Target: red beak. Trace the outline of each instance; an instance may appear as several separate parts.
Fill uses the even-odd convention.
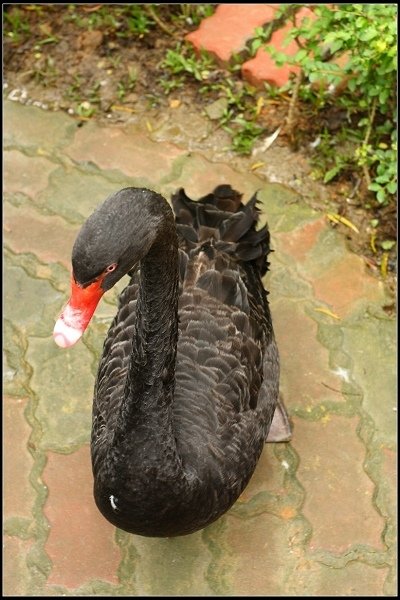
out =
[[[101,286],[103,277],[88,286],[84,288],[78,285],[75,281],[74,276],[71,277],[71,296],[69,302],[65,307],[55,325],[53,333],[54,341],[61,347],[65,348],[74,345],[81,337],[94,313],[96,307],[104,292]]]

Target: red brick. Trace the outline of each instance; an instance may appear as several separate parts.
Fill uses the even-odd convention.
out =
[[[4,517],[21,517],[32,518],[32,509],[35,497],[35,493],[29,482],[29,477],[33,464],[33,460],[27,447],[31,429],[24,417],[24,410],[27,401],[23,399],[15,399],[6,397],[4,401],[4,427],[3,431],[4,435],[3,449],[4,453]]]
[[[317,422],[309,422],[294,416],[293,445],[300,458],[297,476],[305,491],[305,498],[302,512],[312,527],[311,549],[326,550],[333,552],[343,552],[356,544],[366,544],[381,550],[383,546],[381,536],[386,523],[373,505],[374,485],[363,469],[366,450],[357,434],[358,417],[349,418],[333,415]]]
[[[43,479],[48,488],[48,497],[43,511],[50,524],[50,532],[45,547],[46,551],[54,566],[48,579],[48,584],[57,584],[72,588],[79,586],[91,579],[99,579],[114,583],[118,582],[117,571],[121,555],[114,541],[114,527],[105,520],[99,512],[94,502],[92,488],[93,484],[89,448],[85,446],[72,454],[68,455],[49,453],[48,460],[43,475]]]
[[[260,26],[272,20],[279,5],[255,4],[220,4],[213,15],[203,20],[197,30],[187,35],[185,39],[193,44],[197,50],[203,49],[213,54],[219,60],[223,62],[229,61],[233,54],[239,52],[244,49],[246,41],[251,38],[255,28]]]
[[[285,64],[281,66],[277,66],[273,58],[263,47],[258,49],[255,57],[243,63],[241,70],[243,78],[256,87],[262,87],[265,82],[280,87],[286,84],[289,79],[291,73],[296,73],[300,70],[296,66]],[[289,56],[295,55],[298,50],[298,46],[295,41],[291,41],[289,45],[283,48],[282,43],[291,27],[291,25],[287,25],[281,29],[277,30],[273,35],[270,42],[271,46]]]
[[[296,73],[300,70],[297,66],[285,65],[278,67],[270,54],[261,47],[257,52],[255,57],[243,63],[242,68],[242,76],[253,85],[257,87],[262,87],[265,81],[280,87],[286,84],[289,79],[291,73]],[[294,39],[287,45],[284,44],[288,34],[292,27],[292,23],[289,23],[274,32],[269,43],[276,51],[283,52],[286,56],[290,57],[295,55],[299,48],[297,43]],[[314,13],[306,8],[302,8],[296,15],[296,23],[298,23],[305,17],[314,18]]]

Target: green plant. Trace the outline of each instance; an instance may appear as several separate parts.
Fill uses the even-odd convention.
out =
[[[209,4],[179,4],[180,13],[175,18],[180,20],[184,20],[187,24],[195,26],[199,25],[203,19],[212,15],[215,9],[215,5]]]
[[[79,100],[82,94],[81,89],[82,84],[83,86],[83,77],[79,74],[74,74],[72,83],[68,87],[65,94],[66,98],[74,102]]]
[[[77,107],[76,111],[79,116],[86,118],[90,118],[95,113],[95,109],[91,104],[91,103],[87,101],[82,101]]]
[[[372,164],[376,163],[376,173],[373,182],[369,185],[369,189],[375,192],[377,200],[381,204],[386,204],[388,197],[397,193],[397,148],[396,133],[394,130],[393,135],[393,141],[389,147],[385,143],[381,143],[375,150],[370,146],[366,148],[368,155],[368,163]]]
[[[255,142],[264,131],[264,129],[252,121],[245,120],[241,114],[232,119],[229,126],[225,125],[224,129],[232,135],[232,149],[239,154],[247,155],[251,153]]]
[[[143,37],[154,26],[154,22],[149,14],[148,5],[133,4],[112,6],[108,5],[99,6],[91,12],[81,12],[85,9],[73,4],[68,6],[68,14],[65,19],[75,23],[79,27],[90,30],[110,30],[118,37],[126,38],[133,34]]]
[[[131,4],[129,7],[129,11],[126,20],[127,28],[129,33],[139,34],[139,36],[143,36],[150,31],[150,27],[154,25],[154,21],[150,18],[149,19],[149,14],[146,10],[146,5],[135,4]]]
[[[119,19],[119,17],[123,17],[122,9],[117,7],[112,10],[111,11],[109,6],[101,6],[89,13],[83,12],[79,5],[71,4],[68,7],[68,13],[65,17],[66,20],[74,23],[79,27],[90,30],[106,29],[119,30],[123,25],[123,19]]]
[[[257,27],[254,31],[253,38],[250,43],[250,53],[253,57],[261,46],[262,47],[266,42],[268,42],[271,35],[271,29],[270,27],[266,29],[262,27]]]
[[[41,84],[45,87],[50,86],[55,84],[59,75],[59,70],[56,68],[54,59],[50,56],[44,56],[40,53],[38,53],[34,56],[38,56],[39,58],[38,62],[37,62],[33,71],[33,77],[36,82]]]
[[[199,92],[204,95],[208,94],[226,99],[226,107],[219,121],[219,125],[232,135],[232,148],[240,154],[250,154],[255,141],[264,130],[255,123],[257,115],[257,106],[254,101],[255,89],[236,78],[220,74],[213,58],[203,51],[198,56],[189,45],[178,44],[174,50],[168,50],[165,58],[160,66],[179,78],[162,79],[160,83],[167,93],[183,85],[187,77],[202,83]],[[236,71],[239,64],[237,59],[230,70]]]
[[[209,76],[211,68],[216,66],[214,60],[205,52],[201,52],[198,57],[191,46],[178,43],[174,50],[170,49],[167,51],[165,59],[162,61],[160,67],[168,69],[173,75],[188,75],[199,81],[207,80]]]
[[[169,95],[174,90],[182,88],[184,85],[184,77],[174,77],[176,78],[160,79],[159,82],[164,91],[166,95]]]
[[[29,22],[26,18],[22,9],[15,7],[11,5],[6,5],[4,13],[4,31],[5,35],[13,41],[18,42],[23,38],[30,33],[30,27]]]
[[[136,85],[137,79],[137,69],[131,66],[128,66],[128,72],[118,84],[117,91],[117,95],[119,100],[123,100],[127,93],[133,91]]]
[[[396,100],[397,78],[397,4],[347,4],[319,5],[312,6],[316,19],[306,18],[291,28],[287,42],[295,38],[300,48],[293,58],[266,46],[278,65],[289,63],[301,67],[303,78],[299,94],[308,95],[310,101],[317,101],[319,107],[334,103],[347,111],[352,121],[351,128],[359,133],[351,161],[354,169],[361,171],[369,190],[375,192],[379,203],[386,205],[397,191],[397,168]],[[335,174],[331,171],[324,175],[327,181],[349,165],[337,163]],[[345,57],[342,65],[327,60],[338,56]],[[300,7],[305,5],[283,5],[282,14],[289,7]],[[335,93],[342,86],[341,93]],[[349,132],[349,125],[344,126]]]

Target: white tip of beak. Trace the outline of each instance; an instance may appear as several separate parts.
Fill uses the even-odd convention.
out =
[[[59,318],[56,323],[54,328],[53,335],[54,340],[56,344],[62,348],[72,347],[81,337],[83,333],[83,330],[68,326],[62,318]]]

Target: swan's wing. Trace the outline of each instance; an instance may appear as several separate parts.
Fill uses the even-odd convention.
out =
[[[250,460],[260,451],[271,423],[278,398],[279,376],[279,358],[274,336],[266,292],[261,284],[261,277],[268,269],[269,235],[267,227],[256,230],[258,215],[255,196],[245,205],[241,203],[241,196],[229,186],[219,186],[214,192],[194,203],[181,189],[172,198],[177,224],[180,252],[186,258],[181,261],[180,333],[178,349],[174,411],[181,438],[187,441],[188,451],[181,447],[182,455],[188,459],[197,453],[200,461],[206,445],[226,461]]]

